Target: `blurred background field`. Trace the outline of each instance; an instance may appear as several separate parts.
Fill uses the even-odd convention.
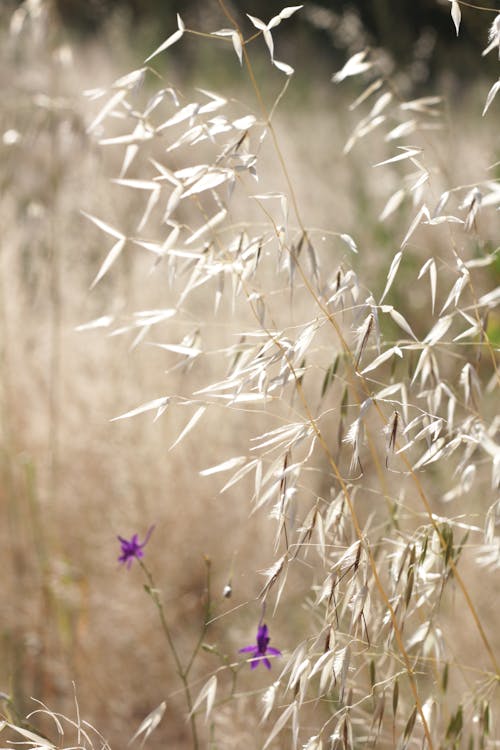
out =
[[[144,537],[151,524],[156,526],[146,551],[181,650],[197,639],[205,601],[205,555],[211,559],[214,622],[206,638],[234,660],[239,647],[251,642],[261,609],[255,600],[264,579],[257,574],[273,562],[273,530],[251,506],[252,482],[245,479],[220,496],[220,476],[199,477],[199,472],[230,457],[249,454],[251,437],[275,426],[264,413],[211,411],[179,447],[169,450],[194,411],[180,405],[153,422],[151,412],[129,420],[109,421],[143,403],[164,396],[196,391],[222,375],[230,359],[205,356],[192,368],[176,368],[177,355],[148,345],[132,346],[136,331],[108,337],[106,327],[76,330],[88,322],[108,315],[128,326],[136,311],[170,307],[176,294],[145,249],[128,246],[109,274],[93,290],[89,288],[111,244],[80,211],[98,216],[133,236],[145,205],[142,196],[109,181],[119,175],[123,153],[114,147],[102,148],[88,128],[99,107],[82,92],[109,84],[137,67],[176,27],[176,11],[189,28],[214,30],[227,24],[215,2],[172,3],[62,0],[50,2],[3,3],[0,13],[0,169],[0,325],[1,417],[0,536],[1,554],[0,687],[9,716],[25,716],[35,697],[61,713],[74,716],[74,689],[82,714],[116,747],[124,746],[145,716],[166,697],[168,713],[148,746],[181,748],[189,746],[182,699],[171,658],[165,652],[153,606],[144,593],[139,569],[119,568],[117,534]],[[449,16],[449,3],[351,3],[307,3],[278,39],[279,54],[298,70],[276,114],[275,124],[306,223],[335,256],[332,273],[348,251],[338,239],[328,245],[323,229],[353,235],[361,253],[350,260],[364,285],[382,294],[388,265],[415,213],[406,200],[385,225],[378,219],[401,177],[397,169],[380,172],[370,166],[393,155],[392,145],[372,134],[346,155],[342,152],[356,122],[348,106],[360,92],[350,81],[337,88],[329,80],[350,55],[369,44],[377,49],[404,96],[444,95],[438,129],[428,134],[440,170],[435,183],[467,184],[484,178],[488,166],[500,160],[497,101],[486,119],[477,118],[495,74],[495,59],[480,60],[488,28],[482,17],[463,8],[465,34],[458,42]],[[169,82],[188,94],[195,86],[226,94],[240,116],[255,109],[254,96],[232,53],[204,39],[191,38],[155,63]],[[232,304],[224,297],[218,315],[203,288],[187,305],[183,325],[164,323],[150,337],[152,341],[178,340],[200,331],[210,349],[231,345]],[[259,671],[242,677],[247,693],[218,729],[218,747],[257,746],[252,690],[270,678]],[[404,281],[393,299],[420,336],[430,328],[427,296],[416,288],[409,299]],[[477,604],[495,646],[499,645],[495,599],[497,588],[477,586]],[[257,73],[270,104],[282,86],[261,49],[254,52]],[[277,612],[272,643],[286,650],[275,634],[300,630],[306,615],[296,608],[291,622],[286,608]],[[255,1],[231,6],[241,20],[244,11],[266,19],[282,5]],[[259,191],[275,189],[275,161],[261,159]],[[420,230],[427,253],[440,253],[439,235]],[[201,653],[196,680],[215,667],[213,654]],[[474,647],[474,636],[457,627],[457,650]],[[499,265],[484,270],[484,289],[498,284]],[[306,586],[298,575],[293,585],[299,602]],[[494,235],[494,219],[483,219],[484,236]],[[477,571],[471,562],[465,573],[475,589]],[[230,600],[221,595],[230,578],[234,593]],[[320,476],[317,493],[328,493]],[[500,324],[493,314],[489,332]],[[251,323],[243,315],[240,330]],[[451,604],[451,618],[461,617]]]

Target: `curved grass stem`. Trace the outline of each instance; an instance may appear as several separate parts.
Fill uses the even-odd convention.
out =
[[[352,376],[355,377],[367,398],[372,398],[377,412],[384,426],[386,427],[387,421],[368,384],[358,368],[355,356],[348,344],[335,317],[318,296],[302,266],[299,259],[294,259],[296,267],[303,283],[317,305],[334,329],[341,345],[352,365]],[[307,239],[307,230],[302,219],[292,181],[272,123],[255,76],[252,65],[245,46],[242,46],[246,69],[267,126],[269,130],[284,177],[288,187],[298,224]],[[465,584],[456,567],[455,562],[451,559],[450,564],[478,632],[496,673],[500,677],[499,666],[493,650]],[[411,477],[430,523],[437,534],[443,550],[446,550],[446,542],[436,521],[426,494],[408,459],[402,453],[402,460]],[[236,21],[225,5],[224,0],[218,0],[220,7],[243,41],[243,36]],[[357,389],[351,379],[351,388],[359,405],[360,401]],[[313,418],[309,411],[312,426],[316,432],[319,428],[313,425]],[[296,376],[297,389],[301,386]],[[495,361],[495,370],[498,375]],[[330,456],[329,461],[334,459]]]

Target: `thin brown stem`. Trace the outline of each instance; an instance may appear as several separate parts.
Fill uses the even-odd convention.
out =
[[[273,126],[271,122],[264,102],[246,49],[243,47],[245,63],[252,85],[273,141],[282,170],[289,189],[297,221],[303,233],[307,236],[307,231],[301,217],[292,182]],[[361,374],[356,364],[354,355],[347,343],[334,316],[316,294],[298,259],[296,259],[296,266],[306,288],[333,327],[344,351],[352,363],[353,373],[367,397],[374,398],[366,380]],[[450,560],[450,564],[475,624],[497,674],[500,675],[499,667],[492,648],[487,637],[471,598],[453,560]],[[447,548],[446,543],[436,522],[428,499],[420,483],[407,458],[403,455],[402,460],[409,471],[430,522],[437,534],[443,549]],[[223,0],[218,0],[223,11],[238,33],[242,36],[237,23],[227,9]],[[387,421],[375,399],[375,407],[384,425]],[[358,400],[357,390],[351,380],[351,386]]]
[[[467,2],[464,0],[457,0],[458,4],[461,5],[477,10],[494,13],[498,14],[499,10],[498,9],[486,7],[474,4]]]

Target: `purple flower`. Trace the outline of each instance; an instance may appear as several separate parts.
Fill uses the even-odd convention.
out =
[[[271,669],[271,664],[266,655],[269,654],[277,656],[282,655],[279,650],[269,646],[270,638],[268,635],[268,629],[266,624],[258,626],[256,644],[239,649],[239,653],[252,653],[252,658],[250,662],[251,669],[255,669],[262,661],[267,668],[267,669]]]
[[[130,540],[125,539],[120,536],[117,537],[121,545],[121,554],[118,560],[119,562],[127,565],[129,569],[134,558],[140,559],[144,556],[143,548],[147,544],[155,526],[151,526],[143,542],[141,544],[138,540],[138,534],[134,534]]]

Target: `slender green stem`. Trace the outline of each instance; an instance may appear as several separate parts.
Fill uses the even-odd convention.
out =
[[[210,558],[206,556],[205,559],[206,571],[205,606],[205,610],[202,628],[199,638],[196,644],[186,667],[184,673],[187,678],[196,657],[203,643],[211,616],[210,578],[211,570],[211,562]]]
[[[174,659],[179,677],[183,685],[187,709],[190,723],[193,742],[193,750],[198,750],[199,746],[196,722],[196,717],[192,710],[193,702],[187,676],[194,657],[190,661],[188,668],[184,669],[177,650],[165,615],[164,608],[157,589],[156,589],[152,575],[142,560],[137,559],[146,577],[147,581],[145,588],[157,608],[160,619],[161,625]],[[196,650],[194,655],[198,652]]]

